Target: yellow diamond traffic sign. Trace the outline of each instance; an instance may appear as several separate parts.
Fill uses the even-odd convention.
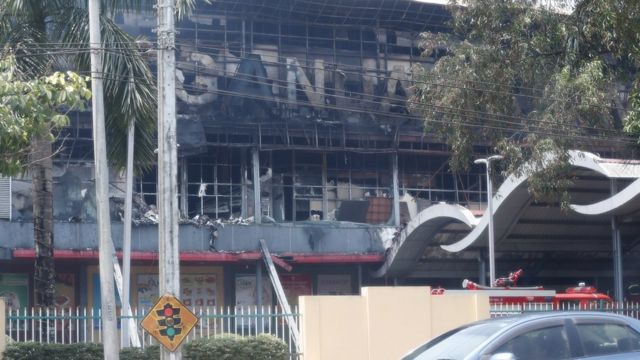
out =
[[[142,321],[141,326],[161,344],[171,352],[175,351],[197,323],[198,319],[187,307],[174,296],[169,294],[161,296]]]

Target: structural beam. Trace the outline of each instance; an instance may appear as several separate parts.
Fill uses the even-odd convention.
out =
[[[261,210],[261,198],[260,169],[259,150],[255,147],[252,151],[253,182],[254,198],[254,222],[259,225],[261,222],[262,211]]]

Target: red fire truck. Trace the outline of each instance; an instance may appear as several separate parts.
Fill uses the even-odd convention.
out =
[[[564,292],[557,292],[554,290],[545,290],[542,286],[526,287],[518,287],[517,282],[524,270],[520,270],[510,273],[508,277],[496,279],[493,287],[479,285],[469,280],[465,279],[462,284],[463,290],[446,290],[442,288],[434,288],[431,294],[438,295],[449,293],[466,293],[472,291],[489,295],[491,306],[510,305],[519,305],[536,304],[558,310],[585,309],[601,309],[606,307],[613,303],[612,299],[608,295],[598,292],[595,287],[588,286],[584,283],[579,283],[578,286],[569,288]]]

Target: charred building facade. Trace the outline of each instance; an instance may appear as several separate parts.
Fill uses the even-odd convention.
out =
[[[256,304],[255,283],[266,282],[260,269],[259,239],[265,239],[271,250],[293,265],[293,272],[281,276],[287,294],[356,294],[362,284],[392,283],[394,278],[374,277],[371,271],[380,267],[399,230],[422,210],[442,202],[462,205],[472,210],[482,210],[486,201],[485,169],[479,167],[464,175],[450,173],[447,165],[449,150],[441,141],[424,132],[423,120],[410,113],[411,67],[417,63],[427,67],[436,61],[437,53],[423,56],[418,44],[421,31],[448,32],[446,7],[435,1],[388,0],[355,2],[290,0],[279,1],[221,0],[201,5],[177,24],[179,183],[182,222],[180,232],[183,299],[189,305]],[[56,264],[60,280],[60,301],[67,305],[94,305],[98,302],[97,247],[90,116],[79,113],[65,133],[54,169]],[[30,181],[27,177],[0,180],[0,231],[3,235],[0,270],[11,275],[0,287],[12,282],[29,288],[34,257],[30,202]],[[133,244],[132,305],[147,306],[157,294],[156,171],[136,178]],[[478,278],[481,249],[446,255],[435,245],[431,258],[447,259],[451,266],[437,265],[405,282],[457,286],[463,277]],[[123,178],[112,173],[111,186],[112,234],[118,251],[122,243],[122,208],[125,186]],[[116,21],[129,33],[155,39],[156,17],[149,15],[117,14]],[[152,68],[156,65],[152,44],[147,53]],[[462,230],[452,227],[446,236],[455,239]],[[22,302],[33,303],[28,289]],[[486,154],[488,149],[478,146],[478,154]]]

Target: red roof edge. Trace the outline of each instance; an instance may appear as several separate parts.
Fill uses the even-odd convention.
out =
[[[276,255],[290,263],[307,264],[324,264],[328,263],[337,264],[362,263],[380,263],[384,261],[384,255],[380,254],[305,254],[284,253]],[[181,252],[180,256],[180,260],[186,262],[203,262],[230,263],[248,261],[256,261],[261,259],[261,252],[255,252],[231,253],[215,252]],[[60,260],[93,259],[98,259],[98,250],[54,250],[54,258]],[[158,253],[152,252],[147,252],[133,251],[130,258],[134,261],[158,261]],[[13,249],[13,259],[35,259],[35,250],[31,249]],[[122,258],[122,252],[118,250],[117,254],[118,258]]]

